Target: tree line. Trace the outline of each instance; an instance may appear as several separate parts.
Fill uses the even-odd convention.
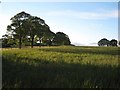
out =
[[[9,20],[11,20],[11,24],[7,26],[7,32],[6,34],[2,36],[1,41],[2,39],[2,45],[3,49],[5,47],[19,47],[21,50],[22,45],[27,46],[31,46],[32,49],[33,47],[34,46],[38,46],[47,45],[51,46],[49,45],[71,45],[71,43],[69,37],[69,36],[62,32],[59,32],[55,33],[51,31],[49,26],[44,22],[46,21],[40,18],[41,17],[33,16],[23,11],[19,13],[14,16]]]
[[[116,39],[109,40],[105,38],[104,38],[99,41],[98,42],[98,46],[116,46],[120,45],[120,41],[114,40]]]
[[[13,16],[10,20],[11,20],[11,24],[7,26],[7,33],[1,37],[3,38],[0,39],[0,43],[2,40],[2,46],[3,48],[10,47],[19,47],[21,50],[22,46],[31,46],[32,49],[33,47],[34,46],[44,46],[49,45],[47,46],[56,45],[71,45],[71,43],[69,37],[69,36],[62,32],[59,32],[55,33],[51,31],[49,26],[46,24],[45,20],[41,19],[40,17],[34,16],[31,15],[23,11]],[[115,46],[120,45],[120,41],[118,42],[117,40],[113,39],[109,41],[108,39],[104,38],[99,41],[98,42],[98,46]]]

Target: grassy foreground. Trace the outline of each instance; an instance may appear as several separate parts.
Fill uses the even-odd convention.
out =
[[[64,46],[61,46],[57,47],[50,47],[32,48],[34,49],[29,48],[25,48],[20,50],[18,49],[3,49],[2,54],[2,68],[3,72],[2,73],[2,77],[3,81],[2,82],[3,88],[101,88],[105,87],[112,88],[120,88],[120,68],[118,59],[119,57],[119,51],[117,47],[84,47]]]

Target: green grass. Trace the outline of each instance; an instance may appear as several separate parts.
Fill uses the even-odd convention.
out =
[[[2,86],[3,84],[3,88],[101,88],[105,87],[110,88],[120,88],[120,80],[119,76],[120,72],[119,73],[120,68],[118,59],[119,55],[119,51],[118,47],[84,47],[64,46],[61,46],[57,47],[50,47],[32,48],[34,49],[29,48],[25,48],[20,50],[18,49],[3,49],[2,54],[2,67],[3,71],[2,73],[3,81]]]

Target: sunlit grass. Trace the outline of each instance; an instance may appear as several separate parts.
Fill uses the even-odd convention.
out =
[[[79,87],[95,87],[93,88],[102,87],[120,87],[119,83],[120,83],[119,77],[118,74],[118,69],[120,69],[118,61],[118,57],[119,53],[118,54],[119,49],[116,47],[84,47],[64,46],[55,47],[51,46],[53,47],[44,47],[38,48],[38,47],[31,49],[32,48],[16,49],[3,49],[2,54],[3,52],[3,87],[9,87],[7,88],[14,87],[18,87],[16,88],[25,87],[53,87],[74,87],[72,88]]]

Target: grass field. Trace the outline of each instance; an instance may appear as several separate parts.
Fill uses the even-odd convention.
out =
[[[2,68],[3,72],[2,73],[2,77],[3,81],[2,82],[3,88],[101,88],[105,87],[110,88],[120,88],[120,68],[118,59],[119,57],[119,53],[120,49],[117,48],[119,47],[85,47],[65,46],[60,46],[56,47],[50,47],[32,48],[34,49],[29,48],[25,48],[20,50],[18,49],[3,49],[2,52]]]

